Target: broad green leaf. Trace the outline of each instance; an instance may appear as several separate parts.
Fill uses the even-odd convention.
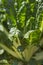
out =
[[[34,32],[34,30],[31,30],[27,32],[24,36],[24,38],[29,38],[30,33]]]
[[[28,42],[29,44],[32,43],[30,44],[34,43],[34,44],[38,42],[39,41],[41,36],[40,33],[41,33],[40,30],[30,30],[32,31],[28,31],[24,36],[24,37]]]
[[[30,42],[34,43],[34,44],[38,42],[39,42],[41,36],[40,32],[41,34],[40,30],[35,30],[34,32],[30,33]]]

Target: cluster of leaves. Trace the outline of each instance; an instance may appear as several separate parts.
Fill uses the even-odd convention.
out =
[[[27,64],[32,65],[33,63],[33,65],[37,64],[35,65],[39,65],[43,64],[43,1],[41,0],[0,0],[0,64],[9,65],[29,65]],[[9,60],[10,58],[10,62]]]

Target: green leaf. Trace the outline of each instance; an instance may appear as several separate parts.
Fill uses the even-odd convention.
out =
[[[34,44],[36,43],[37,45],[37,43],[40,39],[41,35],[39,34],[41,33],[40,30],[31,30],[27,32],[24,36],[24,38],[28,41],[28,45],[29,44],[35,43]]]
[[[34,58],[38,61],[39,60],[43,60],[43,50],[42,52],[36,53]]]
[[[0,64],[3,65],[10,65],[7,60],[0,60]]]
[[[4,1],[6,0],[2,0],[3,6],[5,7],[7,15],[8,15],[7,18],[9,18],[13,23],[11,24],[15,26],[16,24],[16,12],[14,8],[14,0],[12,1],[13,0],[9,1],[11,0]],[[10,3],[10,4],[9,5],[9,3]],[[14,15],[15,15],[15,16],[14,17]]]
[[[26,6],[24,1],[24,4],[22,4],[18,11],[17,16],[18,19],[17,24],[18,29],[22,31],[22,29],[23,31],[25,26],[25,22],[26,10]]]
[[[2,43],[8,46],[9,48],[9,45],[11,49],[12,42],[11,41],[6,34],[7,33],[5,33],[1,31],[0,32],[0,43]]]
[[[30,60],[35,52],[38,50],[38,47],[33,45],[28,45],[23,52],[23,55],[25,59],[25,61],[30,61]]]

